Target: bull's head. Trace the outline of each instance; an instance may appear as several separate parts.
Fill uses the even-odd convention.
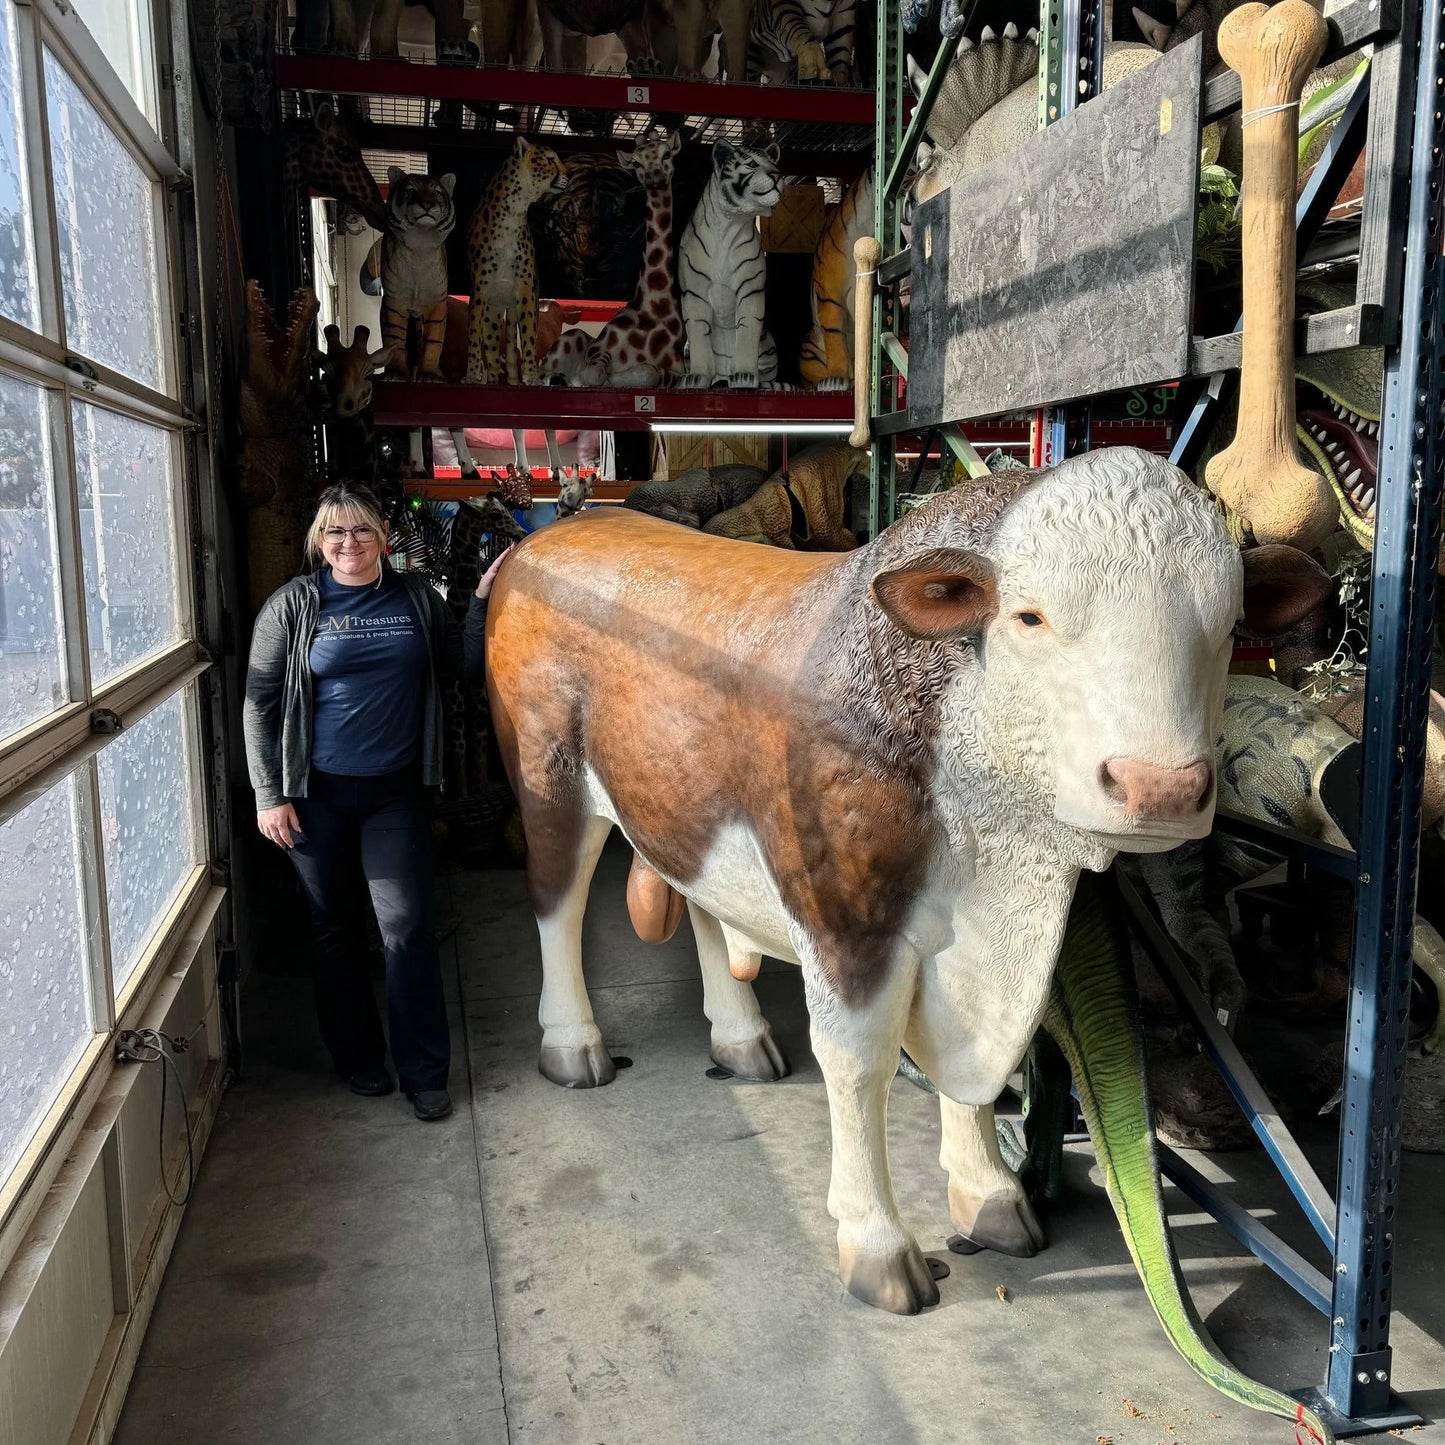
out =
[[[1234,627],[1242,621],[1258,636],[1281,631],[1319,602],[1332,584],[1322,568],[1289,547],[1258,548],[1240,558],[1215,510],[1178,469],[1145,452],[1119,447],[1067,461],[1016,494],[976,550],[947,545],[921,553],[874,578],[873,595],[896,625],[916,639],[972,639],[976,665],[964,667],[942,704],[939,740],[944,768],[966,739],[988,770],[1007,775],[1051,808],[1055,820],[1110,850],[1159,851],[1210,832],[1215,804],[1214,750]],[[941,539],[958,537],[944,505],[933,513]]]

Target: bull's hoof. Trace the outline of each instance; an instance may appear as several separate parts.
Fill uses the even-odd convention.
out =
[[[774,1040],[769,1029],[765,1028],[757,1039],[729,1044],[714,1044],[710,1052],[714,1063],[727,1070],[737,1078],[751,1081],[772,1082],[787,1077],[791,1071],[789,1062]]]
[[[911,1239],[904,1249],[888,1253],[867,1251],[850,1246],[839,1245],[839,1276],[849,1292],[865,1303],[896,1314],[913,1315],[939,1302],[940,1295],[930,1263]]]
[[[604,1045],[598,1042],[579,1046],[542,1046],[539,1057],[539,1071],[550,1081],[565,1088],[578,1089],[606,1086],[616,1078],[616,1068]]]
[[[979,1201],[968,1201],[951,1185],[949,1193],[951,1222],[964,1244],[980,1249],[985,1248],[1013,1257],[1032,1257],[1047,1244],[1046,1235],[1030,1203],[1021,1193],[1017,1197],[996,1192]],[[957,1248],[951,1240],[950,1247],[957,1253],[973,1252],[969,1249]]]

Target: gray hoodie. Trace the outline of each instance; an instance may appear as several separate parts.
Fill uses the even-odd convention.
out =
[[[289,798],[306,797],[312,739],[313,689],[309,655],[320,609],[320,588],[313,573],[297,577],[276,591],[261,608],[253,631],[243,707],[243,730],[249,771],[258,811],[278,807]],[[417,614],[432,659],[423,710],[421,746],[422,782],[437,787],[442,781],[443,730],[439,680],[456,678],[474,682],[483,672],[487,601],[472,597],[464,626],[459,628],[446,604],[431,585],[414,573],[398,572]]]

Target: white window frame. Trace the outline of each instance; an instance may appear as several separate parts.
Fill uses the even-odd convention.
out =
[[[14,14],[28,200],[35,253],[38,332],[0,316],[0,374],[42,388],[51,441],[53,498],[65,643],[62,658],[70,701],[0,742],[0,821],[13,816],[47,788],[77,773],[83,878],[82,901],[90,944],[86,970],[92,1037],[9,1176],[0,1180],[0,1272],[33,1217],[110,1073],[116,1032],[151,1007],[188,947],[194,955],[222,897],[205,857],[210,789],[200,727],[199,677],[210,661],[197,642],[200,616],[193,529],[196,491],[186,434],[199,428],[183,401],[185,362],[178,299],[183,293],[178,216],[171,192],[187,180],[169,146],[176,143],[175,101],[161,47],[170,31],[164,0],[125,0],[146,15],[157,62],[151,70],[157,126],[153,126],[66,0],[0,0]],[[66,343],[43,60],[48,49],[150,181],[160,317],[161,386],[149,386],[81,355]],[[97,687],[91,681],[72,407],[77,400],[162,428],[169,434],[173,483],[171,502],[179,639]],[[128,979],[117,991],[111,962],[96,756],[114,737],[92,721],[114,718],[124,731],[184,688],[182,712],[189,780],[195,805],[191,822],[201,858],[186,876]]]

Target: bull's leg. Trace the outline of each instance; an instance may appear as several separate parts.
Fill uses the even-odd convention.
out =
[[[772,1082],[787,1076],[791,1069],[762,1015],[750,983],[743,980],[756,957],[731,930],[727,930],[710,914],[690,902],[688,907],[701,968],[704,1012],[711,1024],[711,1056],[714,1062],[739,1078]],[[734,963],[742,974],[735,977]]]
[[[553,1082],[568,1088],[596,1087],[611,1083],[616,1071],[595,1021],[584,981],[581,952],[582,923],[591,879],[611,826],[610,820],[595,817],[584,820],[577,842],[575,865],[568,885],[551,911],[538,919],[543,969],[543,983],[538,1016],[544,1033],[539,1059],[540,1073]],[[529,844],[534,830],[528,827]]]
[[[886,1140],[886,1111],[890,1084],[896,1069],[914,984],[913,970],[899,967],[863,1005],[851,1007],[841,1002],[816,967],[805,965],[805,986],[810,1015],[812,1047],[824,1075],[829,1100],[832,1140],[832,1165],[828,1210],[838,1223],[839,1275],[848,1290],[863,1301],[895,1313],[914,1314],[938,1302],[939,1292],[926,1259],[901,1219],[892,1187]]]
[[[940,1163],[949,1175],[948,1195],[952,1225],[966,1243],[1019,1257],[1031,1257],[1046,1244],[1044,1232],[1015,1173],[1004,1163],[999,1148],[992,1105],[975,1107],[959,1104],[940,1093],[942,1132]]]

